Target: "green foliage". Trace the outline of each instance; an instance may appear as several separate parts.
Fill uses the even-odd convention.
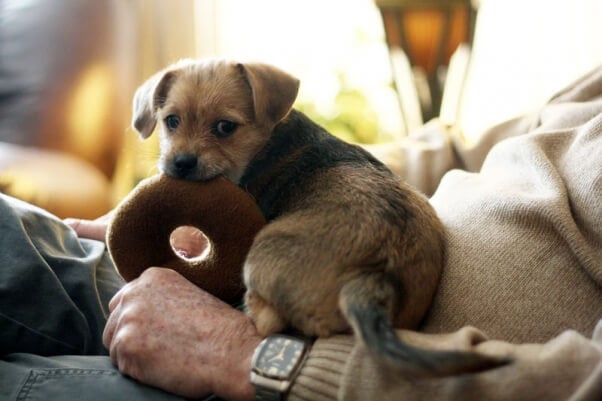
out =
[[[339,74],[339,79],[340,89],[333,101],[332,107],[328,110],[321,110],[314,103],[306,102],[302,102],[296,105],[296,108],[300,110],[317,123],[325,128],[334,135],[349,142],[356,143],[374,143],[379,141],[379,125],[378,116],[366,97],[360,90],[350,87],[343,76]]]

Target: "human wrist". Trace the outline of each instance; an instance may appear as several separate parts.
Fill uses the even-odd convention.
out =
[[[264,338],[256,333],[250,333],[247,335],[241,336],[237,344],[233,344],[229,352],[229,356],[223,358],[224,364],[224,369],[219,369],[214,381],[214,393],[222,398],[234,401],[255,401],[255,390],[250,381],[250,374],[252,366],[252,357],[255,349]]]

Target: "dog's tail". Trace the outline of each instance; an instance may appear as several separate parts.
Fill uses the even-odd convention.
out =
[[[355,336],[360,339],[374,356],[409,374],[416,376],[439,377],[478,372],[502,366],[511,362],[510,358],[501,358],[483,355],[475,352],[430,350],[414,347],[400,340],[392,324],[391,316],[393,311],[392,304],[395,299],[399,299],[399,288],[391,277],[383,274],[367,274],[347,282],[342,288],[339,303],[344,314],[353,329]]]

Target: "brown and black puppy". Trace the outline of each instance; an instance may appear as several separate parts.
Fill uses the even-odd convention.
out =
[[[268,222],[255,239],[245,263],[246,306],[260,333],[265,335],[291,327],[309,336],[326,336],[352,329],[374,354],[410,371],[434,375],[485,369],[505,362],[469,353],[427,351],[413,348],[399,341],[392,327],[415,328],[429,308],[441,274],[444,248],[442,225],[425,197],[409,188],[382,164],[361,148],[339,140],[292,107],[297,95],[299,81],[283,71],[264,64],[245,64],[219,60],[198,61],[186,60],[161,71],[140,87],[135,96],[133,124],[143,138],[148,137],[160,121],[160,169],[171,176],[188,180],[204,180],[223,175],[254,195]]]

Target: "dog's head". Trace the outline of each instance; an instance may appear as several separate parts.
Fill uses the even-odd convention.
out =
[[[197,61],[183,60],[152,76],[137,90],[134,98],[132,123],[143,139],[149,137],[159,121],[159,130],[161,154],[158,166],[162,172],[175,177],[191,180],[205,180],[222,175],[237,183],[251,160],[264,146],[269,139],[273,128],[288,115],[297,96],[299,81],[290,75],[270,65],[255,63],[239,63],[220,60]]]

